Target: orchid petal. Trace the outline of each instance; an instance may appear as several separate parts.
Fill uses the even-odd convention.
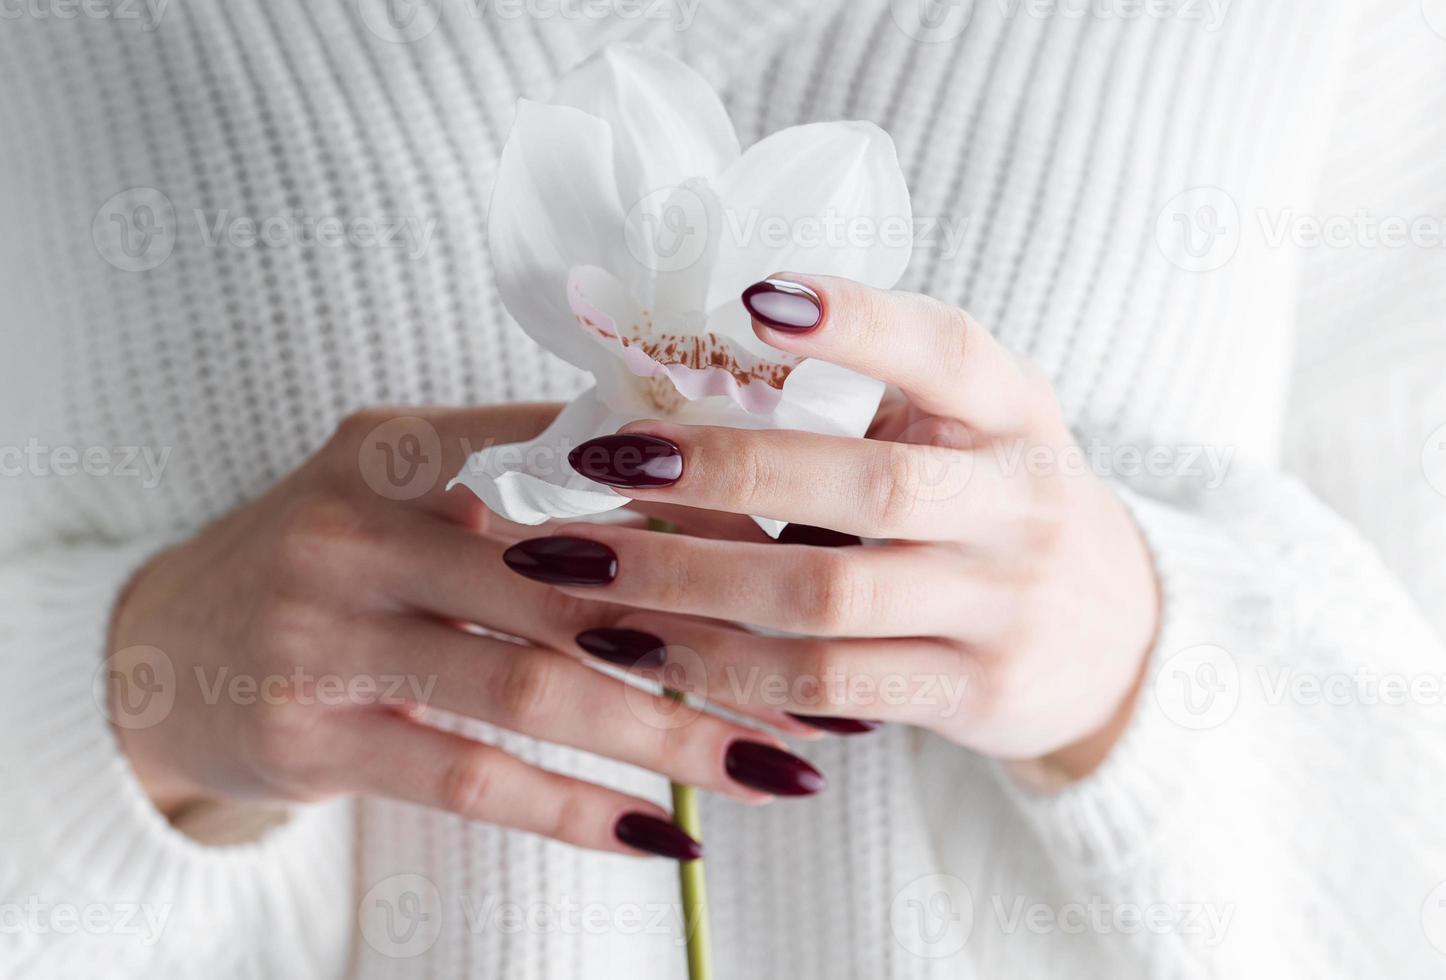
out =
[[[612,511],[629,503],[629,499],[577,473],[568,462],[568,452],[588,439],[614,432],[621,426],[647,414],[621,414],[610,412],[597,396],[596,389],[589,389],[568,405],[544,432],[529,442],[493,446],[471,455],[447,489],[460,484],[476,494],[487,507],[507,520],[524,525],[537,525],[554,518],[581,518]]]
[[[614,157],[618,191],[625,208],[631,208],[650,193],[676,186],[693,177],[715,178],[740,156],[740,145],[728,113],[708,82],[682,62],[658,50],[634,44],[613,45],[567,74],[559,83],[552,100],[554,104],[572,106],[606,122],[614,133]]]
[[[904,272],[912,253],[913,224],[910,200],[892,139],[878,127],[866,122],[833,122],[797,126],[769,136],[748,149],[714,184],[728,217],[706,304],[710,310],[737,296],[747,286],[777,272],[787,270],[845,277],[879,288],[892,288]]]
[[[642,271],[626,253],[622,234],[623,216],[613,177],[611,133],[605,123],[575,109],[519,100],[515,125],[502,151],[488,222],[489,244],[498,290],[507,310],[536,342],[573,365],[595,374],[604,385],[617,366],[575,328],[566,293],[568,269],[583,263],[605,264],[628,279],[642,280]]]

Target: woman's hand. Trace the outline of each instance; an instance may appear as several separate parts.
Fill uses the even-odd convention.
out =
[[[842,365],[886,381],[902,394],[880,413],[870,439],[640,422],[575,450],[574,466],[637,500],[806,523],[888,542],[878,547],[823,548],[764,542],[755,530],[739,530],[736,540],[708,540],[589,525],[562,527],[558,535],[604,545],[616,556],[615,577],[566,591],[638,609],[617,624],[654,635],[676,662],[669,682],[716,697],[803,714],[895,721],[920,726],[1055,781],[1086,774],[1104,758],[1125,724],[1157,624],[1158,589],[1148,553],[1128,513],[1107,486],[1084,469],[1049,384],[962,312],[922,296],[877,291],[841,279],[791,277],[762,283],[745,293],[758,337],[778,348]],[[556,536],[537,545],[524,572],[546,580],[569,546]],[[729,624],[749,624],[808,637],[760,636]]]
[[[393,797],[603,850],[696,857],[697,846],[653,803],[532,767],[498,749],[419,723],[418,707],[423,704],[562,745],[581,747],[749,803],[819,789],[819,775],[760,731],[702,713],[680,725],[674,703],[638,690],[583,664],[578,640],[611,659],[652,655],[610,628],[627,610],[564,595],[508,573],[501,558],[507,543],[484,528],[482,507],[465,493],[446,494],[441,481],[487,440],[510,442],[532,437],[556,414],[556,406],[516,406],[472,411],[369,411],[350,418],[315,456],[270,491],[148,563],[117,604],[111,638],[112,715],[121,742],[141,780],[163,811],[173,813],[193,800],[236,798],[311,800],[349,792]],[[175,702],[162,717],[127,716],[118,696],[156,682],[159,656]],[[525,645],[463,629],[464,622],[530,641]],[[762,716],[784,730],[809,731],[776,711]]]

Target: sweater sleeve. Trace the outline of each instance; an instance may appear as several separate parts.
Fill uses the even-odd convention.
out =
[[[0,657],[6,680],[0,712],[0,778],[4,787],[0,818],[0,896],[6,904],[0,951],[7,976],[34,977],[223,975],[337,977],[344,969],[352,910],[351,809],[345,801],[291,810],[273,825],[227,845],[206,844],[175,829],[153,808],[120,752],[105,710],[105,644],[111,606],[133,572],[163,542],[146,540],[121,546],[56,546],[0,563]],[[175,688],[162,669],[133,689],[137,723],[166,709]]]
[[[1243,475],[1230,486],[1164,498],[1123,490],[1155,557],[1164,595],[1162,626],[1130,728],[1098,772],[1056,794],[1034,793],[1001,774],[1011,800],[1038,835],[1067,895],[1101,896],[1106,902],[1177,909],[1196,904],[1229,928],[1172,929],[1162,936],[1112,937],[1131,964],[1198,963],[1202,975],[1308,975],[1377,975],[1415,976],[1436,951],[1421,930],[1428,899],[1446,876],[1446,851],[1439,833],[1440,787],[1446,780],[1446,748],[1440,736],[1446,701],[1446,653],[1411,602],[1362,539],[1290,477]]]
[[[1446,20],[1412,0],[1371,0],[1363,5],[1318,198],[1305,207],[1322,222],[1348,216],[1361,237],[1346,246],[1316,248],[1305,253],[1285,462],[1294,475],[1236,467],[1222,486],[1135,485],[1120,491],[1146,537],[1164,590],[1162,626],[1130,728],[1099,772],[1057,794],[1034,793],[999,773],[1012,804],[1050,858],[1063,894],[1177,910],[1198,904],[1204,926],[1101,937],[1131,973],[1154,976],[1188,962],[1204,976],[1439,976],[1446,959],[1446,846],[1439,828],[1446,774],[1446,650],[1428,617],[1440,619],[1446,447],[1433,473],[1429,435],[1446,421],[1442,412],[1441,247],[1390,248],[1369,236],[1389,220],[1446,218],[1440,149],[1446,130]]]

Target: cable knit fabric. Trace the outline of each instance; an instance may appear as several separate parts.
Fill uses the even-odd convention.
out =
[[[824,795],[757,808],[705,801],[716,975],[727,978],[1438,976],[1446,963],[1444,655],[1421,609],[1442,617],[1446,479],[1427,438],[1445,421],[1442,248],[1305,247],[1275,237],[1283,216],[1445,217],[1446,15],[1433,3],[1169,0],[1157,4],[905,3],[771,0],[623,5],[598,18],[579,5],[437,3],[398,10],[371,1],[187,0],[60,15],[40,3],[0,22],[0,315],[3,319],[0,647],[7,682],[0,710],[0,976],[681,978],[674,867],[588,852],[398,803],[367,800],[298,808],[244,844],[205,843],[163,822],[137,787],[94,699],[110,608],[133,568],[299,465],[349,410],[380,403],[470,404],[570,398],[584,381],[531,344],[500,307],[484,241],[491,181],[518,96],[544,96],[557,75],[612,39],[658,44],[696,65],[722,92],[745,144],[800,121],[862,117],[892,133],[914,196],[918,245],[903,286],[963,306],[1047,372],[1083,446],[1096,448],[1150,543],[1165,591],[1163,627],[1132,727],[1099,773],[1052,795],[1024,788],[997,764],[903,728],[799,749],[832,777]],[[532,762],[666,799],[662,781],[592,756],[465,724]],[[332,246],[297,238],[304,218],[376,225],[396,233]],[[64,928],[63,911],[94,907],[147,920]],[[257,245],[237,227],[277,216],[288,233]],[[1382,677],[1414,685],[1404,698],[1386,697]]]

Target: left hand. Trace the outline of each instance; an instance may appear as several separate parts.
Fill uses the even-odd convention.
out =
[[[1020,769],[1055,781],[1083,776],[1103,761],[1128,720],[1158,618],[1158,587],[1147,550],[1128,512],[1105,483],[1070,461],[1076,446],[1045,376],[1003,348],[964,312],[923,296],[875,290],[837,278],[786,276],[784,291],[763,289],[775,306],[753,306],[755,334],[777,349],[834,363],[885,381],[901,393],[881,410],[869,439],[639,422],[622,432],[666,441],[646,444],[653,484],[682,471],[671,484],[644,488],[607,457],[640,459],[638,442],[611,436],[588,444],[589,475],[640,501],[780,519],[885,541],[880,546],[824,548],[766,542],[750,522],[731,539],[658,534],[620,526],[569,525],[554,535],[601,543],[617,554],[614,578],[594,585],[561,585],[568,593],[637,608],[614,625],[654,635],[670,647],[668,683],[727,701],[818,717],[841,716],[918,725],[989,756],[1032,765]],[[804,327],[782,330],[758,318],[760,309]],[[761,636],[732,624],[747,624],[806,636]]]

